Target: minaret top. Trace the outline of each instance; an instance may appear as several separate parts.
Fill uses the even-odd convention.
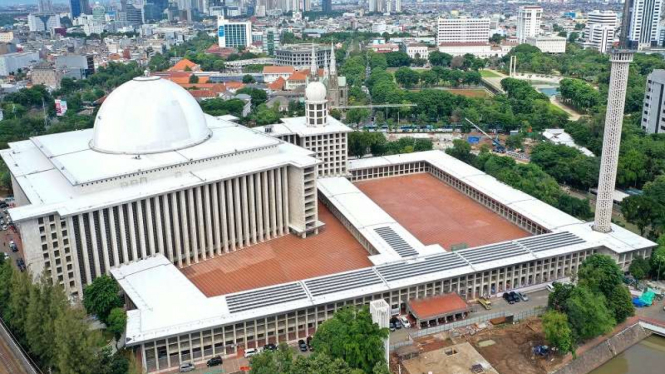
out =
[[[315,45],[312,43],[311,57],[310,76],[314,79],[317,75],[318,69],[318,65],[316,59]]]
[[[330,63],[329,72],[331,76],[335,76],[337,75],[336,68],[336,61],[335,54],[334,45],[335,44],[331,43],[331,52]]]

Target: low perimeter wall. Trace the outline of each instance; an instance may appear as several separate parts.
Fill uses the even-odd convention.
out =
[[[552,373],[555,374],[586,374],[610,360],[628,348],[639,342],[650,335],[651,331],[645,330],[638,322],[603,342],[592,348],[562,368]]]

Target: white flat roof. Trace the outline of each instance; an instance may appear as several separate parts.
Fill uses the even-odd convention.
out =
[[[41,136],[10,144],[10,148],[0,152],[17,182],[31,204],[9,210],[16,222],[53,213],[64,216],[182,189],[192,186],[285,165],[310,166],[318,163],[312,152],[223,119],[205,116],[214,135],[207,141],[185,149],[141,156],[102,153],[91,150],[89,144],[93,130],[87,130]]]
[[[308,136],[335,133],[347,133],[352,131],[350,128],[331,116],[327,116],[327,124],[323,126],[308,126],[306,123],[306,117],[301,117],[281,118],[282,123],[263,126],[254,127],[255,130],[264,134],[267,128],[271,128],[269,133],[273,136],[291,135],[296,134],[300,136]]]
[[[372,229],[379,227],[389,227],[416,249],[420,248],[416,239],[345,178],[322,178],[318,180],[319,191],[381,252],[384,261],[378,261],[371,267],[220,296],[205,298],[177,268],[161,255],[139,262],[110,270],[139,309],[128,312],[127,336],[131,345],[184,333],[286,312],[311,306],[340,301],[491,269],[512,264],[604,247],[616,253],[621,253],[655,247],[654,243],[614,224],[612,233],[604,234],[593,231],[590,223],[582,222],[501,183],[479,171],[441,152],[431,151],[411,154],[352,161],[352,169],[417,161],[425,161],[445,171],[550,229],[551,233],[450,252],[445,252],[426,247],[415,256],[403,258]]]

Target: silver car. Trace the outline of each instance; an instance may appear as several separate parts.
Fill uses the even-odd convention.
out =
[[[186,363],[181,364],[179,370],[180,373],[190,372],[196,370],[196,368],[194,364],[190,362],[186,362]]]

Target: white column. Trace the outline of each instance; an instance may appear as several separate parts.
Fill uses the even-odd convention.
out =
[[[78,249],[82,251],[83,259],[84,263],[84,267],[86,278],[88,284],[92,282],[91,275],[90,266],[90,262],[88,256],[88,252],[87,243],[84,226],[86,223],[82,213],[79,217],[79,233],[81,240],[82,248]]]
[[[242,220],[241,206],[240,197],[241,193],[240,188],[239,178],[234,178],[233,181],[234,211],[235,217],[235,229],[238,241],[240,247],[241,249],[244,245],[243,229]]]
[[[144,215],[142,202],[140,200],[136,202],[137,211],[138,237],[138,242],[140,250],[141,255],[141,259],[145,259],[147,256],[146,246],[145,239]]]
[[[255,182],[254,181],[254,173],[247,176],[248,197],[249,203],[250,232],[252,243],[256,244],[257,242],[256,213],[255,204],[256,197],[254,189]]]
[[[179,208],[181,224],[181,231],[183,239],[185,260],[187,266],[191,264],[191,258],[189,236],[189,227],[187,217],[187,204],[186,206],[187,192],[185,191],[179,191]]]
[[[201,187],[203,190],[203,201],[205,217],[205,236],[207,241],[204,247],[210,257],[214,257],[215,253],[215,245],[213,241],[213,229],[211,213],[211,204],[210,191],[211,185],[205,185]]]
[[[213,223],[214,243],[214,248],[217,254],[220,255],[222,254],[222,244],[220,224],[219,202],[218,195],[218,188],[217,190],[218,183],[213,183],[211,186],[212,190],[211,190],[213,210]]]
[[[275,171],[276,181],[275,179],[276,191],[276,204],[277,212],[276,210],[277,218],[277,223],[278,231],[279,235],[284,235],[283,214],[282,207],[283,209],[282,202],[283,202],[282,195],[281,169],[276,169]]]
[[[594,224],[593,229],[599,232],[606,233],[611,231],[611,222],[613,203],[613,194],[615,186],[619,154],[627,84],[629,72],[629,66],[633,58],[633,52],[622,50],[611,52],[611,73],[605,123],[598,190]]]
[[[251,236],[249,232],[249,209],[248,204],[247,181],[247,176],[240,177],[241,191],[241,197],[242,205],[241,203],[242,211],[243,235],[245,246],[251,245],[250,240]]]
[[[154,235],[155,230],[153,222],[155,219],[155,215],[152,210],[152,203],[153,199],[157,199],[157,197],[152,198],[146,198],[146,210],[145,215],[146,219],[145,220],[147,224],[148,237],[147,250],[147,255],[150,256],[154,255],[156,253]],[[155,204],[158,205],[158,202]]]
[[[95,227],[94,220],[94,216],[93,212],[88,212],[88,221],[87,223],[90,231],[90,235],[92,246],[93,259],[95,271],[96,276],[99,277],[101,274],[101,269],[100,265],[99,252],[97,246],[97,233]]]
[[[227,216],[229,225],[228,234],[229,234],[230,248],[231,252],[236,250],[236,235],[235,237],[237,222],[236,224],[234,209],[234,200],[233,195],[232,180],[228,180],[225,187],[226,191],[226,198]]]
[[[156,251],[166,256],[167,256],[164,246],[164,234],[162,222],[163,218],[161,206],[160,201],[160,197],[155,195],[154,199],[155,203],[154,215],[156,223]]]
[[[133,210],[133,204],[128,202],[128,214],[129,230],[129,234],[132,253],[133,257],[133,261],[137,261],[138,257],[135,227],[134,217]]]
[[[270,212],[271,210],[270,219],[270,223],[271,231],[273,236],[278,236],[277,225],[276,199],[275,192],[276,194],[275,187],[275,176],[274,169],[269,171],[269,187],[270,193],[269,197],[270,203]]]
[[[115,215],[113,207],[112,207],[108,209],[109,211],[109,220],[108,225],[110,225],[111,243],[113,257],[115,266],[120,266],[119,255],[119,251],[118,240],[116,232],[117,228],[116,226]]]
[[[205,230],[204,217],[203,207],[202,202],[202,194],[201,189],[205,187],[200,186],[196,188],[196,212],[198,231],[198,236],[199,256],[197,256],[197,262],[200,257],[203,260],[207,259],[207,251]]]
[[[123,206],[121,204],[118,208],[120,228],[120,244],[122,248],[123,258],[123,264],[127,264],[130,262],[128,252],[129,250],[127,244],[127,236],[125,220],[125,216]]]
[[[263,186],[263,205],[264,213],[263,211],[264,223],[264,229],[267,241],[272,238],[272,232],[270,222],[270,213],[271,215],[269,192],[269,183],[268,171],[264,171],[262,176]]]
[[[171,217],[173,218],[173,224],[172,229],[174,233],[174,249],[178,264],[179,268],[183,266],[183,250],[181,243],[181,239],[182,227],[180,224],[180,210],[179,208],[180,192],[174,192],[172,196]]]
[[[189,221],[190,235],[191,251],[194,257],[194,261],[198,263],[200,257],[200,253],[202,249],[200,247],[200,243],[197,239],[197,208],[196,203],[194,198],[195,190],[198,190],[198,188],[192,188],[188,190],[188,208],[189,213],[188,215]]]
[[[281,169],[282,173],[282,180],[283,202],[283,212],[284,226],[288,234],[289,222],[289,197],[288,180],[288,176],[287,167],[284,167]]]
[[[222,236],[223,247],[225,253],[229,253],[229,243],[228,222],[227,213],[226,194],[225,181],[221,181],[218,186],[219,195],[219,204],[221,216]]]
[[[109,253],[108,240],[106,230],[107,223],[105,222],[104,213],[105,208],[99,211],[100,226],[100,230],[102,246],[102,252],[106,273],[108,273],[110,268]]]
[[[165,235],[164,239],[166,250],[166,254],[169,259],[172,263],[177,260],[175,255],[174,257],[173,246],[173,233],[171,227],[171,223],[170,219],[171,215],[169,204],[168,195],[163,195],[162,200],[162,207],[164,223],[164,231]]]
[[[263,186],[263,182],[262,173],[256,173],[255,180],[256,205],[257,215],[257,230],[259,241],[262,241],[266,239],[265,237],[264,230],[263,210],[264,205],[262,196]]]

